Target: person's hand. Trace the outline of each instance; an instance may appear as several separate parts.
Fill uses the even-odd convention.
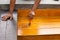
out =
[[[35,15],[35,12],[34,11],[30,11],[29,16],[28,14],[29,24],[28,24],[30,27],[31,23],[31,22]]]
[[[2,17],[3,22],[4,21],[11,20],[13,19],[13,14],[9,13],[8,13]]]
[[[29,15],[28,13],[28,18],[31,19],[33,19],[34,15],[35,17],[35,12],[34,11],[30,11]]]

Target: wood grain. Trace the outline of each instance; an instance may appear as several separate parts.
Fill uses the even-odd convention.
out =
[[[6,15],[7,12],[3,12],[5,11],[1,12],[0,11],[1,16],[0,14],[0,40],[16,40],[17,38],[17,33],[16,35],[17,27],[17,23],[16,25],[17,19],[16,21],[17,17],[17,13],[15,12],[14,11],[13,18],[15,18],[11,21],[9,20],[7,21],[3,21],[1,20],[2,16]]]
[[[57,35],[40,35],[28,36],[18,36],[18,39],[16,40],[60,40],[60,35],[59,34]]]
[[[39,30],[39,28],[58,28],[56,27],[60,28],[60,9],[39,9],[35,10],[35,14],[36,14],[34,17],[34,18],[31,23],[31,26],[27,26],[29,22],[28,18],[27,17],[30,11],[30,9],[19,9],[18,12],[18,30],[21,29],[22,33],[22,35],[37,35]]]

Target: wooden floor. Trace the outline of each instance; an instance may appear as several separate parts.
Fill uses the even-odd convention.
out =
[[[22,35],[35,35],[39,34],[40,29],[46,29],[53,28],[51,29],[56,28],[60,28],[60,9],[39,9],[35,10],[36,15],[35,16],[33,20],[32,21],[30,26],[28,26],[29,21],[27,16],[29,12],[29,9],[26,9],[22,10],[24,9],[19,9],[18,12],[18,30],[22,30],[20,31]],[[52,29],[52,31],[53,31],[53,30]]]

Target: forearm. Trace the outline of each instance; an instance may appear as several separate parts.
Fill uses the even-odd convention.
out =
[[[35,0],[35,2],[32,8],[32,11],[36,10],[37,6],[38,7],[41,0]]]
[[[10,0],[10,7],[9,12],[12,13],[13,13],[13,12],[15,5],[16,0]]]

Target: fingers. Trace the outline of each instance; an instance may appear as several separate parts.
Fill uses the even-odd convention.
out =
[[[4,16],[2,18],[3,21],[12,20],[13,18],[13,14],[7,13],[9,14],[7,14]]]
[[[14,18],[11,16],[3,16],[2,19],[2,21],[12,20]]]
[[[2,19],[4,21],[6,21],[8,17],[7,16],[3,16]]]

